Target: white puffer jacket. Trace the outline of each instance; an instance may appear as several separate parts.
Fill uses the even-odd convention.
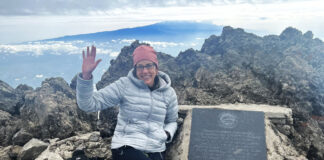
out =
[[[147,152],[161,152],[165,150],[165,144],[167,137],[165,131],[169,132],[171,136],[170,143],[177,128],[178,108],[177,97],[175,92],[171,85],[171,81],[168,75],[160,71],[158,73],[160,88],[151,91],[143,81],[136,78],[133,74],[133,70],[130,70],[127,77],[123,77],[113,83],[98,91],[93,91],[93,80],[85,80],[81,78],[81,74],[79,74],[77,81],[77,87],[76,91],[77,95],[77,101],[79,108],[87,112],[94,112],[118,105],[120,107],[118,117],[118,119],[111,145],[112,149],[118,148],[124,145],[128,145],[140,150]]]

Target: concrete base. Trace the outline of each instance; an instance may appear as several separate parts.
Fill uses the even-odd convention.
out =
[[[259,105],[257,104],[242,104],[239,103],[235,104],[230,104],[212,105],[208,106],[190,105],[179,105],[179,109],[182,110],[190,110],[193,108],[215,108],[231,110],[235,110],[252,111],[258,111],[263,112],[265,113],[265,117],[271,120],[274,120],[273,123],[288,124],[293,124],[292,114],[292,110],[289,108],[282,106]]]

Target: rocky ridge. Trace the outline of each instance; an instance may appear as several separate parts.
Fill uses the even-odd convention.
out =
[[[269,124],[277,132],[287,137],[287,144],[291,144],[297,152],[309,159],[324,159],[324,137],[323,133],[324,113],[324,69],[323,60],[324,44],[321,40],[314,38],[311,32],[303,33],[290,27],[283,31],[279,36],[273,35],[261,37],[246,32],[242,29],[236,29],[229,27],[224,27],[221,36],[212,35],[208,38],[200,50],[189,49],[180,53],[176,58],[163,53],[158,52],[159,69],[170,75],[173,86],[177,92],[179,104],[196,105],[213,105],[227,103],[245,103],[279,105],[287,106],[293,110],[294,125],[289,126],[277,124]],[[54,154],[64,159],[71,157],[74,149],[99,149],[95,151],[104,159],[110,159],[109,143],[116,121],[118,109],[106,110],[100,113],[101,120],[97,122],[95,113],[85,113],[77,108],[75,97],[75,78],[69,86],[62,78],[51,78],[45,80],[39,88],[33,89],[25,85],[21,85],[14,89],[0,80],[0,146],[0,159],[16,159],[22,155],[22,148],[34,137],[48,143]],[[132,52],[140,43],[136,41],[129,46],[124,47],[118,57],[110,62],[111,65],[108,70],[97,84],[97,89],[102,88],[121,77],[126,75],[132,67]],[[94,131],[99,131],[101,136],[95,140],[88,138],[78,141],[82,135]],[[186,114],[180,112],[180,119],[178,123],[181,129],[181,119],[185,118]],[[61,152],[66,146],[70,146],[68,152]],[[88,157],[93,157],[90,152],[86,152]],[[52,145],[61,140],[60,145]],[[72,140],[68,137],[79,137]],[[55,137],[60,139],[54,142]],[[281,157],[286,158],[281,152]],[[49,146],[45,151],[49,152]],[[115,117],[110,119],[105,117]]]

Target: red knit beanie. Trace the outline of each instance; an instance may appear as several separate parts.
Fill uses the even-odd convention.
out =
[[[145,45],[141,45],[139,46],[134,50],[133,55],[133,65],[135,66],[139,61],[144,60],[148,60],[154,62],[158,67],[158,61],[157,56],[155,51],[152,47]]]

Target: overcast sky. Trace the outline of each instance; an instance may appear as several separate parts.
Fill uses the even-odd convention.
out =
[[[218,25],[228,25],[256,31],[263,34],[280,34],[282,30],[289,26],[292,26],[304,32],[311,30],[315,36],[324,39],[324,2],[323,0],[165,0],[161,1],[153,0],[70,0],[0,0],[0,44],[10,43],[51,38],[67,35],[113,30],[128,27],[133,27],[145,25],[163,21],[176,20],[210,21]]]

